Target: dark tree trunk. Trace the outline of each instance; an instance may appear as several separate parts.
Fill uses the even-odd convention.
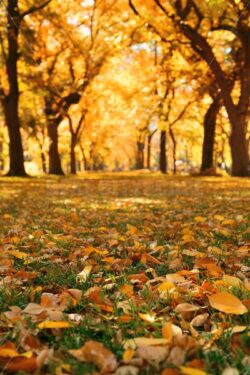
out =
[[[150,171],[151,167],[151,147],[152,135],[150,135],[148,136],[147,149],[147,169],[149,169]]]
[[[172,127],[170,127],[170,135],[173,145],[173,172],[175,176],[177,171],[176,166],[176,152],[177,144],[174,133]]]
[[[216,98],[211,104],[208,109],[205,116],[204,121],[204,134],[202,154],[202,159],[201,172],[204,172],[214,167],[213,159],[214,151],[215,133],[217,116],[220,109],[220,98]]]
[[[231,137],[230,141],[232,160],[232,175],[242,177],[250,175],[249,164],[249,157],[246,142],[246,129],[249,117],[250,83],[250,32],[248,24],[249,14],[249,3],[245,8],[244,12],[236,27],[236,33],[241,40],[244,59],[241,63],[240,86],[240,96],[238,105],[234,105],[233,97],[231,93],[230,84],[227,79],[227,77],[215,55],[212,48],[205,37],[201,35],[198,31],[188,24],[188,22],[179,23],[181,30],[191,42],[192,47],[200,56],[204,60],[205,60],[214,74],[228,115],[231,126]],[[183,12],[181,1],[176,1],[175,4],[180,19],[186,18],[185,12]],[[236,59],[235,63],[240,63]]]
[[[42,169],[45,174],[47,173],[46,159],[45,154],[42,150],[41,152],[41,155]]]
[[[70,159],[70,168],[71,174],[76,174],[76,160],[75,149],[77,141],[75,135],[73,134],[71,134],[71,142]]]
[[[147,148],[147,169],[151,170],[151,151],[152,139],[154,135],[157,131],[158,130],[154,130],[148,137]]]
[[[232,125],[232,130],[230,139],[231,153],[233,162],[232,167],[232,175],[242,177],[250,175],[249,157],[248,153],[246,135],[246,118],[242,118],[239,116]]]
[[[137,141],[137,154],[136,169],[143,169],[144,167],[144,155],[145,143],[140,141]]]
[[[49,174],[61,175],[65,175],[62,169],[60,157],[58,147],[58,129],[59,123],[54,120],[49,120],[48,123],[48,134],[50,142],[49,149]]]
[[[5,118],[8,130],[9,138],[9,152],[10,166],[8,175],[15,176],[26,176],[24,165],[24,158],[20,127],[20,123],[18,111],[19,103],[18,67],[17,67],[19,56],[18,36],[21,19],[18,8],[18,0],[8,0],[8,16],[7,33],[8,45],[7,68],[7,72],[9,87],[9,93],[3,100]]]
[[[166,135],[166,131],[164,130],[165,131],[161,131],[160,142],[160,171],[165,174],[167,173],[167,165],[166,148],[167,140]]]

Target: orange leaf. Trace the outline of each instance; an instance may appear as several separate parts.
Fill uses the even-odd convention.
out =
[[[70,328],[74,326],[70,323],[65,321],[45,321],[40,323],[36,326],[40,329],[51,329],[66,328]]]
[[[37,370],[38,366],[37,364],[36,357],[26,358],[18,357],[10,360],[5,364],[3,365],[5,370],[8,370],[15,373],[21,371],[25,372],[29,372],[33,373]]]
[[[244,314],[248,311],[245,305],[243,305],[241,301],[236,297],[233,295],[229,293],[218,293],[207,297],[209,298],[209,302],[212,307],[222,312],[229,314],[235,314],[240,315]]]

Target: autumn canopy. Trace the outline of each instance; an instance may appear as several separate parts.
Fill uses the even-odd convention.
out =
[[[249,2],[245,0],[198,1],[194,0],[85,0],[60,1],[56,0],[2,0],[0,6],[0,97],[1,101],[0,164],[2,172],[14,176],[32,175],[44,173],[60,175],[91,170],[125,170],[138,169],[159,170],[163,173],[190,173],[215,174],[217,169],[218,173],[245,176],[249,176],[249,138],[250,54]]]

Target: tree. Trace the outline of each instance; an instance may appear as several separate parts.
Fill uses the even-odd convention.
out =
[[[229,0],[223,2],[223,4],[215,2],[208,2],[202,1],[198,6],[196,0],[186,0],[188,1],[177,0],[172,3],[172,11],[169,9],[168,2],[162,2],[159,0],[154,0],[155,4],[159,9],[167,18],[172,20],[174,24],[190,42],[192,49],[208,64],[216,79],[217,84],[220,89],[222,98],[228,115],[231,126],[231,135],[230,140],[232,159],[232,174],[235,176],[249,176],[249,159],[246,138],[246,134],[249,118],[250,94],[250,27],[248,22],[250,14],[250,3],[246,0],[239,1]],[[212,32],[217,32],[225,30],[233,34],[234,41],[238,46],[238,51],[233,56],[234,63],[236,67],[241,66],[240,74],[236,73],[236,78],[240,88],[237,102],[235,100],[230,85],[226,71],[210,41],[210,36]],[[205,29],[203,20],[209,21],[209,27]],[[216,16],[216,21],[213,17],[213,11]]]
[[[2,59],[4,60],[6,67],[8,86],[7,90],[3,87],[0,88],[1,101],[4,109],[4,114],[9,136],[9,155],[10,163],[8,175],[15,176],[25,176],[26,174],[24,166],[24,156],[20,129],[19,106],[19,97],[20,95],[18,77],[18,63],[20,55],[19,36],[22,23],[25,17],[46,7],[52,0],[48,0],[38,5],[34,5],[23,11],[19,10],[19,0],[8,0],[7,10],[6,8],[7,16],[7,50],[6,52],[3,40],[1,44],[2,54]]]

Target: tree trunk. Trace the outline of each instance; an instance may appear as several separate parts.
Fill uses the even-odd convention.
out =
[[[42,169],[45,174],[47,173],[46,160],[45,154],[42,150],[41,152],[41,155]]]
[[[144,167],[144,150],[145,146],[144,142],[138,141],[137,142],[137,154],[136,169],[143,169]]]
[[[174,133],[172,127],[170,127],[170,135],[173,145],[173,173],[175,176],[177,171],[176,166],[176,152],[177,144]]]
[[[8,0],[8,18],[7,33],[8,45],[7,68],[7,72],[9,87],[9,93],[4,99],[4,111],[9,137],[9,152],[10,166],[8,175],[13,176],[26,176],[24,165],[24,158],[20,127],[20,123],[18,111],[19,103],[18,67],[19,50],[18,41],[19,29],[21,20],[18,8],[18,0]]]
[[[232,160],[233,161],[232,166],[232,175],[242,177],[250,175],[249,160],[246,137],[246,123],[245,118],[241,118],[240,116],[232,123],[231,119],[232,126],[232,130],[231,134],[230,141]]]
[[[48,121],[48,135],[50,140],[49,151],[49,174],[61,175],[65,175],[62,169],[60,157],[58,147],[58,128],[59,124],[54,120],[53,119]]]
[[[147,169],[149,169],[150,171],[151,167],[151,147],[152,135],[150,135],[148,136],[147,149]]]
[[[167,165],[166,148],[166,131],[164,130],[165,131],[161,131],[160,142],[160,171],[165,174],[167,173]]]
[[[205,116],[204,121],[204,137],[203,142],[202,159],[201,172],[204,172],[214,167],[213,159],[214,151],[215,132],[216,126],[216,121],[218,113],[220,109],[220,98],[216,98],[212,103],[208,109]]]
[[[71,134],[71,143],[70,160],[70,168],[71,174],[76,174],[76,157],[75,152],[76,142],[77,144],[76,138],[74,134]]]

